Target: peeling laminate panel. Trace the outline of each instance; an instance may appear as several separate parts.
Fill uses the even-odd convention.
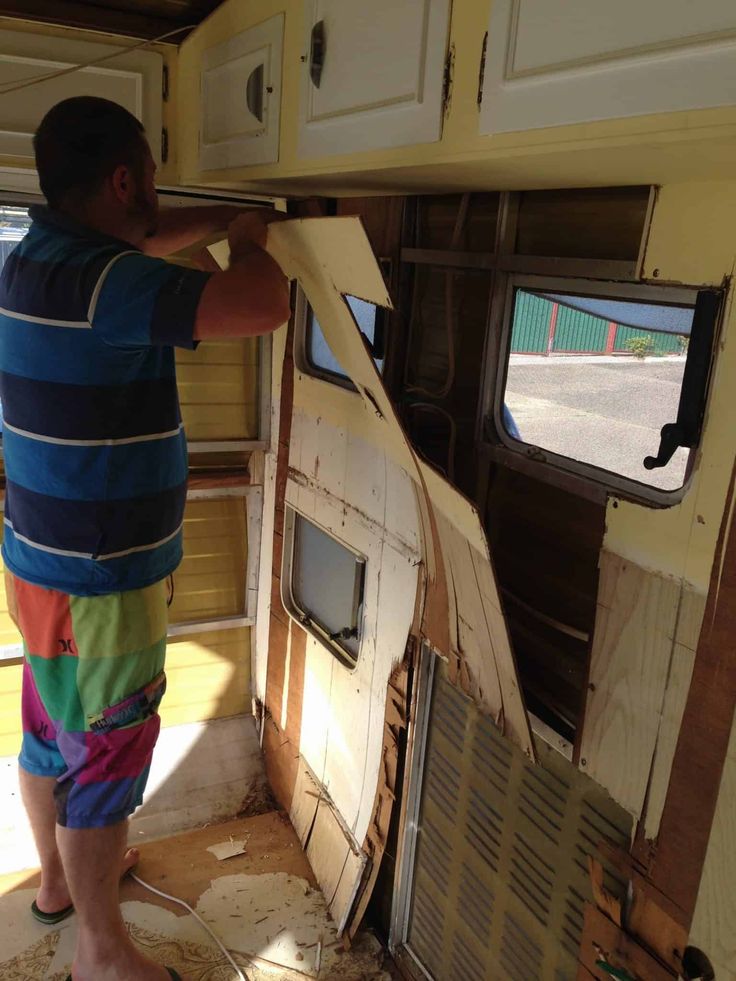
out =
[[[352,393],[294,372],[287,343],[282,390],[293,382],[293,411],[289,411],[290,432],[281,431],[276,482],[277,533],[284,501],[367,558],[362,645],[356,669],[350,673],[323,644],[308,636],[299,679],[291,674],[295,635],[303,627],[283,619],[281,568],[275,565],[271,598],[271,635],[265,709],[272,714],[264,736],[269,772],[280,787],[276,794],[295,814],[301,807],[294,794],[303,792],[298,759],[300,753],[335,805],[340,821],[358,843],[365,841],[374,812],[377,790],[385,781],[381,772],[387,687],[392,672],[403,657],[410,631],[424,637],[460,667],[459,681],[529,757],[534,751],[484,533],[477,511],[446,481],[416,458],[343,295],[352,295],[382,306],[390,306],[386,287],[359,220],[350,218],[290,220],[269,228],[268,248],[288,276],[298,280],[335,356],[358,390]],[[320,800],[307,847],[314,860],[317,877],[340,925],[344,924],[363,878],[364,854],[331,846],[329,860],[317,844],[334,829]],[[300,734],[290,723],[301,699]],[[449,584],[462,599],[449,610]],[[288,446],[288,469],[282,465]],[[286,403],[281,404],[282,427]]]
[[[499,676],[510,681],[501,684],[501,700],[483,705],[503,724],[507,734],[533,756],[531,737],[490,565],[486,540],[477,511],[446,480],[418,461],[404,433],[373,362],[341,293],[350,294],[384,306],[391,305],[381,274],[358,219],[308,219],[271,226],[268,248],[288,275],[298,278],[313,308],[335,357],[347,372],[363,397],[360,404],[364,422],[373,439],[415,482],[422,529],[427,595],[421,627],[430,640],[440,639],[439,649],[448,654],[447,585],[434,512],[444,515],[482,554],[479,590],[499,608],[485,610],[485,617],[494,617],[506,643],[488,651],[497,664]],[[468,664],[471,672],[481,673],[482,664]]]

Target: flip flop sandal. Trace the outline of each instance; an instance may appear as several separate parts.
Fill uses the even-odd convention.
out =
[[[43,911],[39,908],[35,900],[31,903],[31,912],[34,918],[40,923],[48,926],[55,925],[63,921],[69,917],[74,913],[73,903],[61,910],[51,913]]]
[[[73,904],[63,909],[53,913],[42,912],[34,899],[31,905],[31,914],[39,923],[49,926],[55,925],[63,921],[72,915],[75,912]],[[137,863],[133,866],[120,878],[122,882],[136,871]],[[178,981],[175,977],[172,981]]]
[[[166,969],[169,973],[172,981],[182,981],[180,976],[174,969],[170,967],[166,967]],[[74,981],[71,974],[67,977],[66,981]]]

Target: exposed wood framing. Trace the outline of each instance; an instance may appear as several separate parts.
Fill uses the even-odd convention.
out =
[[[682,910],[684,920],[689,926],[693,915],[713,822],[736,709],[736,658],[732,655],[736,631],[736,527],[732,522],[734,495],[734,478],[732,474],[707,600],[705,615],[697,647],[695,662],[672,765],[672,772],[661,817],[657,846],[648,870],[648,879]]]
[[[393,808],[399,792],[397,781],[399,770],[399,745],[401,733],[407,726],[407,706],[409,666],[406,659],[394,673],[387,689],[382,760],[382,766],[374,804],[372,819],[364,846],[369,862],[366,869],[367,875],[361,884],[356,903],[352,911],[347,929],[348,936],[352,938],[360,925],[367,908],[380,868],[388,837]]]
[[[592,905],[588,905],[586,909],[583,936],[581,943],[581,963],[584,971],[578,978],[592,977],[601,981],[609,981],[613,977],[639,979],[650,981],[670,981],[677,976],[662,965],[630,936]]]

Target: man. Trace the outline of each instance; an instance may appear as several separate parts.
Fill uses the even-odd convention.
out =
[[[3,554],[10,607],[24,637],[23,744],[20,759],[22,792],[42,863],[42,881],[32,913],[47,924],[77,911],[78,940],[72,975],[75,981],[165,981],[176,974],[144,958],[130,943],[119,909],[119,878],[136,862],[136,851],[125,852],[128,815],[140,804],[159,728],[157,709],[165,688],[164,661],[167,612],[167,579],[182,559],[181,527],[186,493],[187,453],[177,397],[173,345],[192,349],[200,339],[266,334],[290,317],[288,283],[264,248],[270,212],[217,207],[159,211],[154,184],[155,166],[140,123],[122,107],[99,98],[68,99],[48,112],[34,138],[37,168],[48,207],[32,209],[33,225],[5,265],[0,282],[0,394],[4,415],[3,443],[7,481]],[[228,226],[232,256],[229,271],[211,273],[179,267],[159,259]]]

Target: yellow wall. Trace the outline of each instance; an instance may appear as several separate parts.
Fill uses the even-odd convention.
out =
[[[698,592],[706,593],[736,448],[736,311],[731,293],[727,299],[701,448],[697,452],[696,471],[681,504],[662,511],[622,502],[608,505],[605,547],[650,570],[682,578]],[[733,274],[736,257],[736,181],[671,185],[660,189],[644,263],[644,278],[698,285],[721,285],[726,277]]]
[[[170,616],[172,622],[207,620],[243,614],[245,598],[245,569],[247,556],[245,503],[242,498],[190,501],[187,505],[184,530],[185,558],[175,576],[175,597]],[[250,628],[241,627],[172,637],[169,641],[167,659],[168,690],[161,711],[163,724],[169,726],[250,712]],[[0,757],[18,753],[21,736],[20,714],[21,664],[0,661]],[[20,637],[8,615],[3,581],[0,577],[0,644],[20,644]]]
[[[178,117],[179,165],[182,182],[201,182],[261,189],[271,193],[347,193],[355,189],[456,188],[495,189],[649,183],[730,176],[736,163],[736,108],[663,114],[491,136],[478,136],[478,76],[483,39],[489,24],[491,0],[458,0],[454,1],[450,41],[455,50],[453,92],[442,140],[436,143],[299,161],[297,147],[300,62],[305,46],[302,0],[227,0],[182,44],[178,66]],[[211,46],[280,12],[285,12],[280,158],[277,164],[198,174],[199,79],[202,52]]]
[[[245,502],[241,497],[231,499],[190,501],[187,505],[184,528],[184,560],[174,576],[175,594],[170,613],[172,623],[209,620],[244,614],[247,547]]]
[[[208,342],[200,345],[196,351],[177,350],[177,375],[180,400],[187,436],[190,441],[201,441],[258,438],[258,343],[254,337],[228,341]]]

